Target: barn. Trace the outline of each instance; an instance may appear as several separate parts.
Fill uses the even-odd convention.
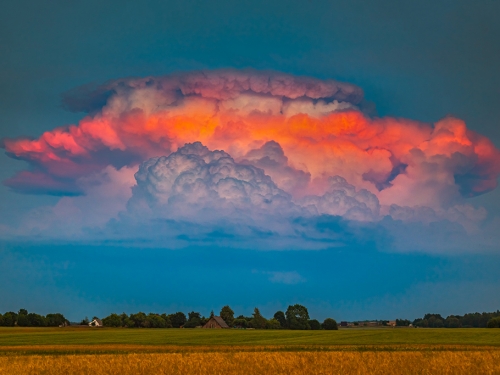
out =
[[[223,319],[219,316],[212,316],[208,321],[203,327],[204,328],[229,328],[229,327]]]

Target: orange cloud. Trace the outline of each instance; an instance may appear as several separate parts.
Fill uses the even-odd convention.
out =
[[[250,71],[217,71],[205,73],[196,72],[161,78],[127,79],[111,82],[89,95],[88,102],[101,102],[94,97],[107,94],[107,105],[81,120],[79,124],[47,131],[37,139],[6,139],[3,144],[8,154],[31,163],[31,171],[25,171],[4,182],[12,189],[29,192],[75,194],[75,180],[100,171],[110,165],[118,169],[125,166],[134,167],[150,157],[168,155],[188,143],[200,141],[210,149],[223,149],[237,160],[257,164],[282,188],[298,199],[307,195],[326,193],[331,176],[341,176],[359,189],[365,189],[376,195],[382,205],[423,206],[444,206],[461,197],[483,193],[494,188],[500,171],[500,153],[488,139],[468,129],[462,120],[448,117],[433,125],[400,118],[370,118],[361,111],[362,91],[353,85],[281,74]],[[274,165],[269,155],[256,159],[248,156],[269,142],[280,145],[284,159]],[[301,182],[294,185],[294,176]],[[88,103],[80,103],[86,109]]]

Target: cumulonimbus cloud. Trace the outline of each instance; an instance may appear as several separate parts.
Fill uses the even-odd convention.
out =
[[[65,97],[64,103],[70,110],[88,112],[78,124],[55,128],[34,139],[29,138],[5,139],[3,145],[8,155],[28,162],[30,167],[3,182],[17,192],[74,196],[87,194],[85,181],[105,170],[123,171],[119,181],[133,181],[132,172],[136,170],[136,186],[127,207],[139,207],[139,196],[151,211],[165,205],[210,206],[217,202],[220,209],[229,209],[225,204],[241,209],[246,205],[272,210],[296,209],[314,215],[338,215],[353,220],[378,220],[387,214],[396,220],[427,222],[446,219],[464,224],[483,220],[485,213],[466,204],[466,198],[495,189],[500,170],[500,153],[488,139],[467,128],[462,120],[449,116],[432,125],[401,118],[372,118],[363,112],[363,91],[348,83],[251,70],[220,70],[215,71],[183,73],[164,77],[130,78],[112,81],[92,89],[80,88]]]

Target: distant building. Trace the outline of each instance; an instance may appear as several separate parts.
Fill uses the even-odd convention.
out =
[[[94,319],[90,322],[89,323],[88,325],[92,327],[102,327],[103,325],[102,321],[100,319],[96,318]]]
[[[212,316],[208,321],[202,328],[230,328],[224,320],[219,316]]]
[[[390,320],[392,321],[388,321],[387,325],[393,327],[397,326],[396,325],[396,321],[394,320]]]
[[[349,326],[348,325],[348,322],[346,321],[341,321],[340,326],[345,327]]]

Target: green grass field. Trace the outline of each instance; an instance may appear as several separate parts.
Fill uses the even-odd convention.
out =
[[[343,329],[336,331],[301,331],[279,330],[215,330],[193,329],[135,329],[91,328],[0,328],[0,352],[2,347],[55,345],[59,346],[82,345],[90,346],[97,345],[135,345],[158,346],[310,346],[383,345],[447,345],[500,346],[500,329],[399,329],[395,328],[379,329]]]
[[[93,374],[97,375],[122,374],[235,374],[239,375],[286,374],[357,374],[370,373],[382,375],[419,374],[500,374],[500,329],[431,329],[361,328],[330,331],[248,330],[160,329],[67,328],[0,328],[0,374],[24,375],[47,374],[68,375]]]

